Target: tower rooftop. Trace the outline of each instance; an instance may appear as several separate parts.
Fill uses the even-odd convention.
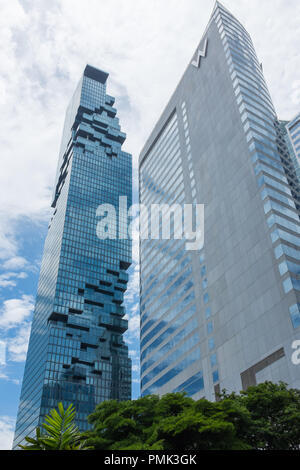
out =
[[[85,76],[99,82],[103,84],[105,84],[109,75],[109,74],[101,70],[90,65],[86,65],[84,72],[84,76]]]

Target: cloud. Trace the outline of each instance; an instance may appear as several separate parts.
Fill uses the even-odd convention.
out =
[[[0,176],[0,258],[7,259],[19,256],[15,222],[24,216],[34,220],[48,220],[51,213],[50,204],[65,111],[86,62],[109,71],[108,92],[115,96],[122,129],[127,133],[126,149],[133,153],[134,167],[137,167],[138,154],[187,66],[209,19],[215,0],[150,0],[113,0],[99,4],[99,0],[89,0],[88,7],[80,0],[42,0],[38,2],[31,0],[0,0],[1,9],[0,26],[0,39],[1,43],[0,100],[2,104],[0,138],[2,164]],[[298,0],[263,0],[225,0],[225,4],[244,24],[252,36],[260,58],[263,63],[268,84],[280,117],[289,119],[299,110],[300,84],[294,72],[300,68],[299,40],[300,32],[300,4]],[[133,251],[136,262],[138,257],[138,244]],[[134,186],[137,192],[137,175],[135,171]]]
[[[23,295],[22,298],[5,300],[0,311],[0,332],[1,336],[0,347],[0,363],[1,367],[0,372],[0,379],[8,381],[19,385],[19,380],[9,376],[5,370],[8,363],[13,363],[24,362],[26,357],[31,326],[31,319],[34,306],[33,297],[30,295]]]
[[[6,364],[6,342],[0,340],[0,367]]]
[[[5,261],[5,263],[3,265],[3,269],[19,270],[27,266],[28,262],[24,257],[19,256],[15,256]]]
[[[139,359],[139,351],[136,349],[132,349],[130,350],[129,351],[129,356],[134,360]]]
[[[11,299],[4,301],[2,308],[0,310],[0,329],[6,330],[21,326],[28,320],[32,313],[34,307],[33,298],[31,295],[24,295],[19,299]]]
[[[300,100],[300,80],[294,80],[292,84],[292,89],[291,98],[292,104],[297,105],[299,106]]]
[[[135,315],[129,317],[128,326],[128,332],[132,334],[137,337],[139,337],[140,319],[139,313]]]
[[[0,288],[16,287],[16,281],[7,278],[7,275],[0,275]]]
[[[135,265],[133,262],[133,266],[131,270],[127,290],[125,294],[125,302],[130,305],[130,309],[133,309],[131,308],[137,309],[131,305],[136,299],[137,293],[138,295],[139,283],[139,265]]]
[[[17,334],[13,338],[9,339],[7,343],[8,357],[9,360],[15,362],[25,362],[26,358],[31,327],[29,322],[18,329]]]
[[[0,274],[0,288],[2,288],[13,287],[17,285],[17,279],[24,279],[28,276],[27,273],[23,272],[17,273],[11,272],[7,272],[9,273]]]
[[[15,385],[19,385],[20,383],[21,382],[17,379],[12,378],[7,375],[8,374],[2,373],[0,370],[0,380],[5,380],[5,381],[14,383]]]
[[[2,260],[11,257],[15,256],[18,248],[17,247],[16,235],[14,229],[14,227],[11,221],[10,215],[9,215],[4,211],[0,209],[0,259]]]
[[[11,450],[12,446],[15,425],[15,421],[12,417],[4,416],[0,416],[0,449],[3,450]]]
[[[138,153],[175,88],[193,53],[211,13],[214,0],[180,0],[176,2],[172,0],[135,0],[102,2],[100,8],[98,0],[89,0],[88,9],[81,0],[23,1],[1,2],[1,49],[0,98],[6,105],[2,113],[2,125],[0,141],[4,150],[2,169],[0,177],[1,191],[0,205],[11,218],[26,215],[34,218],[49,217],[49,208],[64,115],[69,100],[86,63],[101,67],[110,72],[109,93],[116,95],[121,124],[128,136],[126,148],[133,152],[136,167]],[[253,0],[227,0],[226,4],[246,26],[252,35],[265,69],[268,82],[279,112],[285,117],[295,114],[300,103],[293,97],[298,96],[299,84],[295,84],[295,70],[299,70],[300,62],[298,47],[300,6],[298,1],[278,0],[274,2]]]

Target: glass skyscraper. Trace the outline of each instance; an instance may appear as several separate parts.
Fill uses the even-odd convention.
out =
[[[265,380],[284,381],[294,387],[300,387],[300,368],[292,363],[293,341],[300,339],[300,225],[299,214],[300,200],[299,183],[281,124],[278,120],[251,38],[241,23],[220,3],[216,2],[211,18],[198,47],[180,82],[142,151],[139,159],[140,202],[149,208],[153,204],[204,204],[204,246],[198,251],[188,251],[184,240],[145,239],[148,227],[142,226],[140,248],[141,278],[141,382],[142,395],[184,391],[194,398],[218,399],[219,390],[238,391]],[[292,125],[292,135],[296,138],[297,132]]]
[[[290,153],[292,156],[293,162],[296,169],[296,173],[300,183],[300,112],[296,117],[289,122],[286,122],[286,131],[287,135],[286,138]]]
[[[72,402],[77,409],[77,423],[81,431],[88,429],[87,418],[98,403],[108,399],[127,400],[131,398],[131,362],[128,356],[128,349],[123,340],[123,333],[127,330],[128,322],[124,318],[123,296],[127,286],[128,276],[127,271],[131,263],[131,239],[100,239],[97,235],[97,209],[102,203],[119,207],[119,196],[126,196],[128,208],[131,204],[132,192],[132,162],[131,155],[121,150],[126,136],[121,130],[114,106],[114,98],[106,94],[107,73],[87,65],[67,111],[60,152],[52,205],[54,209],[45,244],[37,296],[18,412],[14,443],[14,449],[42,423],[45,415],[61,401],[66,408]]]

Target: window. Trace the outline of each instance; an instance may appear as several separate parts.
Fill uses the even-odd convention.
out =
[[[289,310],[290,312],[291,319],[293,326],[295,329],[299,327],[300,327],[300,317],[299,304],[294,304],[296,305],[291,306]]]

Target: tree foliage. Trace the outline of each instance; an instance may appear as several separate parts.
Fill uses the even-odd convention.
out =
[[[89,422],[93,425],[93,430],[88,433],[87,441],[90,446],[99,450],[180,450],[184,451],[205,450],[248,450],[252,449],[271,450],[300,449],[300,390],[289,390],[284,383],[276,384],[267,382],[248,389],[239,395],[222,393],[218,402],[210,402],[205,399],[195,401],[183,394],[168,394],[160,398],[156,396],[147,396],[134,401],[121,402],[109,401],[100,404],[89,418]]]
[[[74,422],[75,418],[75,410],[72,404],[65,411],[61,402],[58,405],[58,411],[54,409],[45,418],[45,423],[41,424],[44,432],[41,432],[40,427],[36,428],[36,436],[35,438],[27,436],[25,439],[28,444],[26,445],[20,445],[21,449],[26,450],[85,450],[87,447],[77,427]]]
[[[125,402],[119,403],[115,401],[105,402],[99,405],[89,419],[93,426],[93,431],[89,433],[88,443],[96,449],[115,450],[197,450],[236,449],[249,449],[248,445],[239,438],[236,429],[246,427],[250,416],[239,404],[226,399],[218,403],[211,403],[206,400],[194,401],[183,394],[168,394],[160,398],[156,396],[147,396],[131,402]]]
[[[245,430],[244,434],[245,438],[252,448],[256,449],[271,450],[300,450],[300,390],[296,389],[288,389],[285,383],[274,384],[270,382],[266,382],[255,386],[249,387],[246,392],[241,392],[241,395],[223,393],[221,398],[239,403],[249,411],[251,418],[251,425]]]
[[[26,450],[76,450],[85,449],[108,450],[169,450],[186,451],[211,450],[300,450],[300,390],[288,389],[285,383],[276,384],[265,382],[239,394],[222,392],[217,402],[210,402],[205,399],[195,401],[182,393],[168,394],[160,398],[154,395],[143,397],[134,401],[119,402],[114,400],[104,402],[98,405],[94,413],[88,417],[93,429],[81,435],[74,423],[75,411],[72,405],[65,411],[59,402],[58,411],[54,410],[46,417],[42,433],[38,427],[35,438],[26,437],[27,445],[21,447]]]

